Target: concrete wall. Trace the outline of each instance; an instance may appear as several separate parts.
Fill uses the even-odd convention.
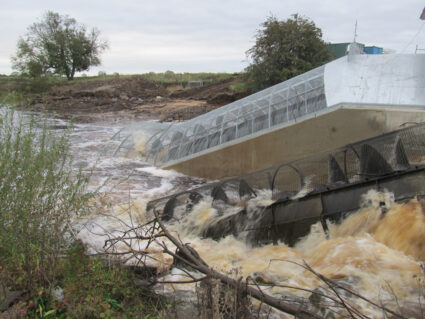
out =
[[[395,55],[357,55],[345,57],[326,64],[324,73],[325,91],[328,107],[342,103],[389,104],[394,105],[425,105],[425,55],[420,54],[416,55],[408,55],[399,54]]]
[[[236,176],[262,169],[281,163],[312,155],[319,152],[328,151],[364,139],[382,134],[400,128],[403,124],[415,122],[425,122],[425,110],[366,107],[342,107],[334,111],[281,128],[274,131],[239,142],[165,167],[167,169],[173,169],[188,175],[214,179],[219,179]]]

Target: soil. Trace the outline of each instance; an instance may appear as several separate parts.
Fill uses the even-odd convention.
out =
[[[157,119],[165,121],[187,120],[246,96],[248,92],[235,92],[229,87],[238,80],[233,79],[225,80],[200,87],[185,89],[181,88],[171,92],[156,82],[147,79],[141,76],[134,76],[127,78],[116,77],[112,79],[77,81],[65,85],[53,87],[48,92],[33,99],[31,107],[35,111],[44,110],[55,113],[61,117],[68,118],[72,117],[81,122],[87,122],[103,120],[107,121],[141,119]]]

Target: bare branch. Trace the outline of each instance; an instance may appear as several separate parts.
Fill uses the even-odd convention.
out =
[[[309,317],[310,318],[323,319],[323,317],[303,308],[301,305],[297,307],[282,300],[265,294],[262,292],[250,286],[240,286],[238,281],[216,271],[208,266],[196,253],[194,249],[178,240],[169,232],[160,219],[155,209],[152,210],[162,230],[166,236],[184,255],[193,266],[199,271],[212,278],[218,279],[223,283],[228,285],[236,289],[240,289],[242,293],[264,302],[273,307],[283,312],[293,315]]]

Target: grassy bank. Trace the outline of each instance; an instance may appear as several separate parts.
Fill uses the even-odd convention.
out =
[[[0,75],[0,101],[4,100],[7,97],[11,94],[16,94],[24,95],[30,97],[31,95],[46,92],[54,85],[62,85],[67,82],[66,79],[58,77],[45,77],[34,79],[29,78],[20,76],[10,76]]]
[[[102,260],[92,257],[88,257],[84,246],[74,237],[80,227],[73,221],[97,208],[90,204],[97,193],[86,190],[91,174],[73,168],[69,147],[68,133],[59,136],[48,131],[46,122],[22,117],[16,112],[3,106],[0,111],[0,309],[6,318],[138,318],[149,316],[155,316],[162,307],[160,299],[148,291],[135,287],[134,282],[136,278],[132,271],[116,266],[109,266]]]
[[[0,100],[4,99],[8,94],[17,93],[30,97],[35,94],[41,94],[46,92],[53,86],[65,86],[74,83],[95,82],[109,81],[115,79],[126,79],[134,77],[144,77],[157,83],[166,88],[178,87],[181,88],[187,88],[190,81],[202,81],[204,85],[215,83],[225,80],[234,80],[237,84],[232,84],[231,89],[238,91],[247,87],[241,74],[231,73],[176,73],[168,71],[163,73],[156,73],[152,72],[144,74],[123,75],[117,74],[108,74],[102,73],[97,76],[80,76],[71,81],[67,81],[65,77],[51,76],[42,77],[34,79],[15,75],[8,76],[4,75],[0,75]]]

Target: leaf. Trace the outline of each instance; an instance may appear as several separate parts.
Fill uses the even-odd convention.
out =
[[[100,65],[100,60],[99,55],[108,47],[107,42],[99,39],[99,32],[95,29],[87,30],[85,26],[79,23],[74,19],[66,15],[62,15],[49,11],[44,16],[40,21],[33,24],[28,28],[27,34],[18,40],[17,51],[16,55],[12,59],[14,69],[24,74],[34,78],[42,75],[51,74],[65,75],[69,81],[73,79],[75,72],[88,70],[90,66]]]
[[[247,51],[247,55],[252,61],[246,70],[256,90],[263,89],[286,80],[302,73],[306,72],[327,62],[331,59],[331,55],[327,49],[325,43],[322,38],[322,32],[313,22],[296,14],[295,14],[285,21],[280,21],[274,16],[269,17],[265,22],[261,24],[262,29],[257,32],[255,45]]]
[[[44,317],[46,317],[54,314],[58,311],[55,309],[54,309],[47,311],[44,315]]]

